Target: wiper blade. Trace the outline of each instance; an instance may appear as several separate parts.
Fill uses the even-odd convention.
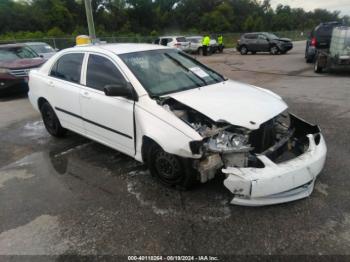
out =
[[[171,59],[174,62],[182,68],[187,72],[189,72],[193,74],[193,75],[204,83],[204,85],[208,85],[208,84],[204,79],[200,77],[184,65],[179,61],[170,55],[166,53],[164,53],[164,55]]]

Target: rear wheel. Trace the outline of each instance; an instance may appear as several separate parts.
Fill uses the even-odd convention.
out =
[[[150,171],[153,176],[160,182],[164,185],[171,187],[175,187],[178,189],[188,189],[195,183],[196,179],[196,172],[190,165],[188,160],[179,157],[168,153],[164,151],[161,147],[154,143],[152,143],[149,147],[147,155],[147,164]]]
[[[246,55],[248,52],[248,50],[246,46],[242,46],[240,49],[241,56],[242,55]]]
[[[198,55],[201,55],[202,57],[203,53],[203,48],[199,47],[201,48],[198,48],[198,52],[197,50]]]
[[[321,73],[323,72],[323,68],[324,67],[320,66],[319,59],[317,58],[314,64],[314,72],[317,73]]]
[[[67,130],[61,126],[60,122],[55,112],[48,102],[44,102],[44,103],[40,108],[41,113],[44,124],[47,130],[52,136],[59,137],[63,137],[65,134]]]

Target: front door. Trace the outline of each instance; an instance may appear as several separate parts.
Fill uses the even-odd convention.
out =
[[[134,140],[134,118],[133,120],[134,101],[121,97],[112,97],[106,96],[103,90],[106,85],[115,85],[126,82],[125,78],[112,60],[104,56],[96,54],[89,54],[86,69],[86,87],[81,88],[80,101],[85,130],[88,136],[131,156],[135,155]]]
[[[258,47],[259,51],[269,51],[269,43],[266,36],[261,34],[260,34],[258,38]]]

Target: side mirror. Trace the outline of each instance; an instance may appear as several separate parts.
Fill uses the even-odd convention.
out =
[[[39,55],[40,58],[44,58],[44,55]]]
[[[132,89],[126,84],[128,83],[119,83],[121,84],[107,85],[104,88],[104,92],[106,96],[119,97],[124,97],[130,99],[134,99],[133,92],[132,94]]]
[[[54,48],[54,49],[57,53],[59,50],[58,48]]]

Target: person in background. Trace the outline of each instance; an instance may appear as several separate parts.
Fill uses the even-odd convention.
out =
[[[223,36],[220,34],[218,37],[218,49],[220,53],[222,53],[224,48],[223,40]]]
[[[208,55],[208,50],[210,43],[210,38],[208,34],[204,34],[206,35],[204,36],[202,41],[203,51],[203,55],[206,56]]]

